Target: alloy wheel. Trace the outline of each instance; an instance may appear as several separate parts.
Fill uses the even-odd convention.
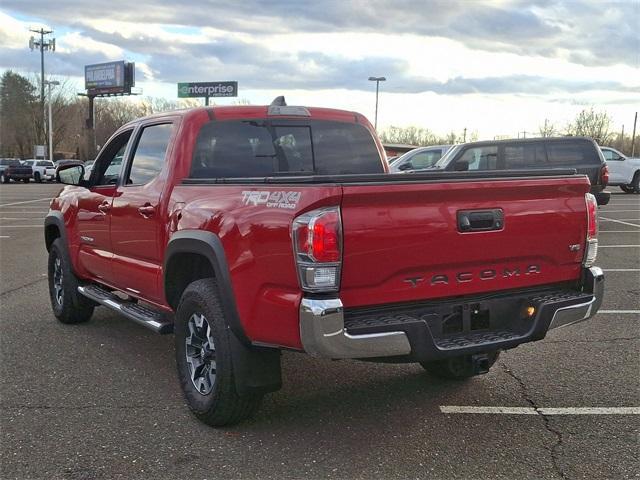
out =
[[[200,394],[205,395],[209,394],[213,389],[216,378],[216,353],[210,325],[203,314],[196,312],[191,315],[187,324],[188,332],[185,341],[185,354],[191,380],[195,388]]]

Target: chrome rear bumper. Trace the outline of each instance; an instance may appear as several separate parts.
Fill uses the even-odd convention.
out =
[[[511,348],[523,343],[543,339],[548,330],[580,322],[593,316],[599,310],[604,294],[604,274],[599,267],[592,267],[584,270],[583,288],[567,299],[552,299],[542,300],[538,307],[538,313],[532,322],[528,331],[504,337],[491,330],[487,332],[487,339],[473,344],[466,342],[464,348],[459,348],[455,345],[451,348],[442,347],[442,342],[435,341],[426,323],[422,320],[416,329],[416,321],[411,325],[394,325],[381,331],[354,334],[350,323],[351,335],[345,328],[345,317],[342,301],[338,298],[320,299],[302,298],[299,311],[301,343],[305,351],[312,355],[335,359],[359,358],[401,357],[410,355],[419,359],[434,359],[448,356]]]
[[[359,335],[351,335],[346,332],[344,325],[343,305],[340,299],[315,299],[303,298],[300,307],[300,331],[302,344],[305,351],[312,355],[335,359],[354,358],[381,357],[407,355],[412,351],[406,334],[401,331]]]

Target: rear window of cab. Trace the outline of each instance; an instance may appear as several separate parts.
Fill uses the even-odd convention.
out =
[[[384,173],[383,165],[373,137],[368,130],[360,124],[317,120],[280,120],[254,120],[212,121],[202,127],[197,139],[190,172],[190,178],[240,178],[297,175],[330,175]]]

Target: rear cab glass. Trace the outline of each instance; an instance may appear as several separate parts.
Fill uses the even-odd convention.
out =
[[[197,138],[190,174],[190,178],[241,178],[294,175],[330,175],[384,173],[382,161],[373,138],[367,129],[358,124],[305,119],[301,120],[257,120],[213,121],[203,126]]]

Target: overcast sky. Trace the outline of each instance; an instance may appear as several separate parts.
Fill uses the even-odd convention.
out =
[[[613,115],[616,130],[624,124],[628,132],[640,103],[640,0],[617,2],[593,1],[413,1],[343,0],[201,1],[135,0],[83,1],[3,0],[0,4],[0,71],[39,72],[39,54],[28,49],[29,26],[45,25],[54,29],[58,50],[45,56],[47,74],[74,77],[80,91],[84,64],[123,59],[136,62],[137,85],[148,95],[177,99],[176,82],[238,80],[240,97],[255,103],[269,103],[274,96],[284,94],[289,104],[324,106],[361,111],[374,121],[375,85],[367,80],[369,76],[387,76],[380,90],[379,127],[416,125],[441,133],[461,129],[477,130],[482,138],[535,130],[547,118],[563,127],[579,110],[592,105]],[[221,99],[219,104],[231,104],[234,99]]]

